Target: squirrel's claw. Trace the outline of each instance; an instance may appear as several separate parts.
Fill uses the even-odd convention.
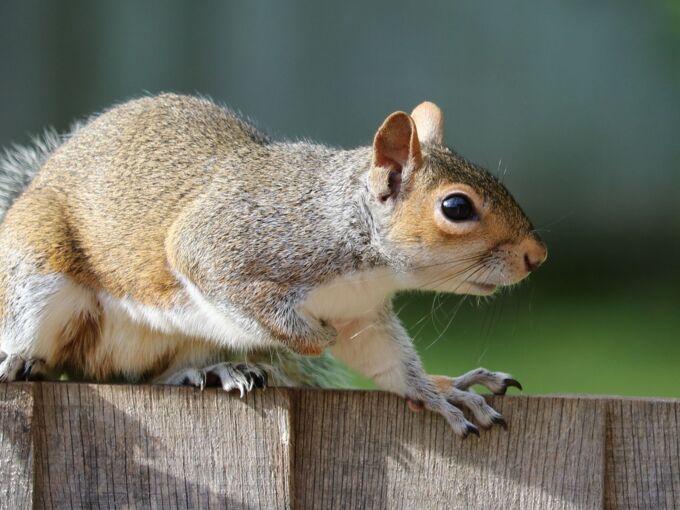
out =
[[[507,423],[503,416],[488,404],[485,397],[472,391],[470,387],[476,384],[484,386],[495,394],[505,394],[509,386],[522,389],[521,384],[509,374],[501,372],[492,372],[483,368],[477,368],[455,378],[443,376],[433,376],[432,380],[439,391],[448,403],[460,409],[465,409],[469,411],[480,428],[489,429],[494,425],[498,425],[507,430]],[[452,424],[457,433],[464,437],[471,432],[459,424]],[[413,410],[417,410],[415,403],[409,402],[409,407]]]
[[[467,429],[466,433],[463,437],[463,438],[467,438],[467,436],[471,433],[477,436],[478,437],[480,437],[480,432],[478,428],[474,425],[470,423],[467,424]]]
[[[523,388],[521,384],[515,379],[511,378],[506,378],[504,381],[507,390],[507,387],[512,386],[518,388],[519,390],[523,390]]]
[[[500,415],[492,417],[492,421],[493,423],[501,426],[504,430],[508,430],[508,426],[506,420]]]
[[[504,395],[507,391],[507,387],[514,387],[523,390],[522,385],[509,374],[501,372],[493,372],[483,368],[477,368],[462,375],[454,378],[454,384],[455,388],[466,391],[472,386],[476,384],[483,386],[496,395]]]
[[[266,382],[266,378],[264,370],[257,366],[244,363],[234,364],[225,362],[206,368],[205,371],[215,375],[218,381],[217,385],[222,387],[226,391],[238,390],[241,398],[255,387],[262,387]]]
[[[249,373],[252,379],[252,383],[251,388],[261,389],[265,389],[267,385],[268,381],[267,373],[262,370],[257,370],[259,371]]]
[[[20,355],[16,354],[8,354],[0,351],[0,382],[10,382],[20,380],[40,380],[46,372],[46,365],[42,360],[34,358],[26,359]]]
[[[523,389],[522,385],[515,379],[511,378],[505,378],[502,382],[502,386],[497,391],[493,391],[495,395],[505,395],[508,387],[515,387],[522,391]]]
[[[452,404],[460,408],[468,409],[472,414],[476,422],[484,429],[489,429],[495,424],[499,425],[506,429],[507,423],[501,414],[500,414],[489,405],[484,397],[470,390],[461,390],[454,387],[445,393],[446,400]]]
[[[200,388],[202,390],[205,385],[205,375],[201,369],[190,368],[174,374],[169,378],[161,383],[184,386],[192,386]]]
[[[162,384],[185,385],[198,387],[202,390],[206,387],[220,387],[226,391],[238,390],[241,398],[254,388],[264,388],[267,384],[268,377],[264,369],[260,366],[243,363],[236,364],[227,362],[223,362],[201,369],[189,368],[173,374],[158,382]]]

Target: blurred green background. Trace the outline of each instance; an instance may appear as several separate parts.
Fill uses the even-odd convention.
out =
[[[550,392],[680,396],[680,142],[680,1],[574,1],[404,2],[152,1],[71,1],[5,0],[0,5],[0,145],[23,143],[48,124],[65,130],[71,121],[145,92],[174,91],[206,94],[248,114],[274,136],[309,138],[344,147],[366,145],[386,115],[428,99],[439,103],[446,115],[446,142],[467,157],[505,176],[505,182],[540,229],[551,250],[548,264],[519,288],[485,302],[425,294],[400,296],[397,304],[430,371],[455,375],[480,365],[513,373],[531,394]]]

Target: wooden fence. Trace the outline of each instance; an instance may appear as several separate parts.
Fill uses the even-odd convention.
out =
[[[0,385],[0,507],[5,508],[343,508],[490,508],[680,508],[680,400],[652,400],[576,397],[491,397],[492,404],[508,419],[509,431],[498,428],[464,440],[457,438],[437,414],[411,412],[402,399],[380,392],[267,389],[242,398],[219,391],[153,386],[99,385],[64,383],[16,383]]]

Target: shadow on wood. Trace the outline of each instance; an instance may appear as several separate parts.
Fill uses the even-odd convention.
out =
[[[680,506],[680,401],[576,397],[490,397],[495,407],[504,414],[510,426],[507,432],[497,427],[464,441],[454,435],[442,418],[431,413],[411,413],[401,398],[380,392],[270,389],[241,398],[220,391],[156,386],[97,385],[66,383],[22,383],[0,385],[0,473],[0,505],[4,508],[110,508],[133,507],[190,508],[673,508]]]

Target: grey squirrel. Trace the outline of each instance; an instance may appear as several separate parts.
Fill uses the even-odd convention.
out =
[[[417,289],[485,296],[521,280],[543,263],[548,252],[513,197],[497,179],[443,145],[443,114],[434,103],[421,103],[412,113],[394,112],[379,127],[371,146],[344,151],[306,142],[274,142],[239,117],[205,98],[165,94],[128,101],[88,120],[62,139],[51,133],[34,151],[8,152],[2,165],[16,183],[0,185],[7,209],[0,228],[0,380],[54,376],[64,371],[89,380],[149,381],[168,384],[215,385],[243,392],[267,384],[323,385],[336,371],[327,352],[381,387],[405,397],[413,408],[423,407],[442,414],[459,436],[479,432],[459,408],[468,408],[481,427],[506,423],[470,386],[478,383],[499,394],[519,383],[507,374],[478,369],[456,378],[426,374],[406,332],[392,309],[391,298],[398,290]]]

